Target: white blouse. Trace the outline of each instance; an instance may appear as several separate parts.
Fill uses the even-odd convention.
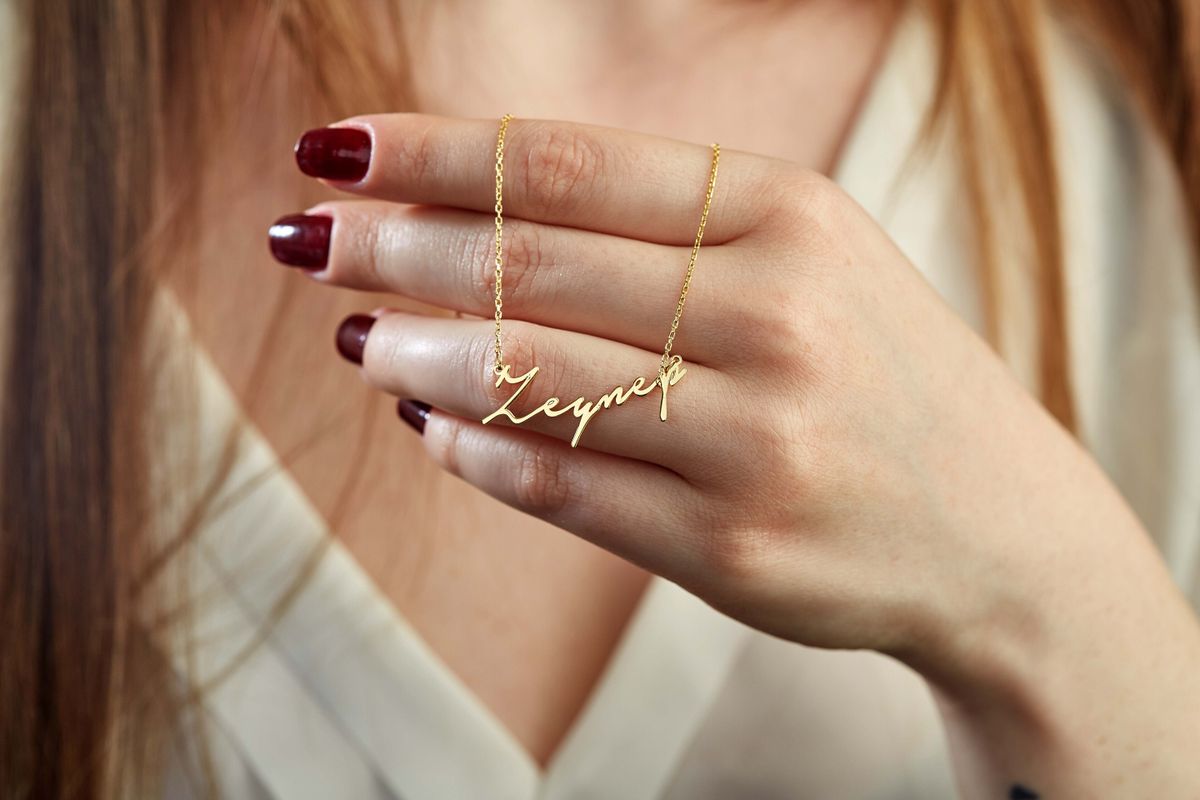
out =
[[[335,538],[262,437],[242,415],[222,375],[188,337],[181,314],[164,293],[164,325],[172,325],[195,381],[200,443],[219,442],[228,426],[238,427],[240,450],[217,512],[204,526],[189,574],[168,574],[164,587],[185,593],[197,603],[195,625],[177,638],[171,658],[203,680],[215,677],[253,640],[300,569],[312,560],[313,573],[266,639],[208,693],[201,712],[224,795],[233,798],[579,800],[583,798],[822,798],[890,800],[955,797],[945,738],[927,688],[917,675],[890,659],[870,652],[828,652],[785,643],[732,621],[664,579],[653,579],[591,698],[547,768],[542,769],[397,612]],[[1161,149],[1080,48],[1058,33],[1052,41],[1050,71],[1061,140],[1074,375],[1079,396],[1082,438],[1139,513],[1194,603],[1200,597],[1200,336],[1180,197]],[[979,329],[981,308],[953,151],[944,147],[908,162],[931,92],[936,48],[925,20],[912,14],[900,25],[852,132],[835,178],[879,220],[948,303]],[[166,797],[189,797],[187,758],[172,765]],[[200,475],[216,456],[211,446],[192,468]],[[180,445],[163,458],[186,458]]]

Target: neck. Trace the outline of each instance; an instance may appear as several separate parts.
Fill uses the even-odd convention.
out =
[[[492,0],[485,4],[456,0],[417,0],[421,13],[406,14],[418,104],[435,113],[484,117],[510,112],[528,118],[566,119],[621,127],[699,142],[718,140],[731,147],[787,158],[820,170],[828,169],[837,144],[888,29],[887,4],[874,0],[798,0],[788,3],[739,0],[617,0],[601,3],[579,0]]]

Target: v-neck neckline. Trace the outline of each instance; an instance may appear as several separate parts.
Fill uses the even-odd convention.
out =
[[[530,798],[578,797],[599,791],[605,796],[653,796],[666,782],[732,666],[749,630],[663,578],[653,576],[591,694],[544,771],[515,737],[437,655],[378,588],[337,539],[254,424],[243,415],[218,368],[198,347],[191,357],[199,378],[203,441],[221,441],[223,426],[233,424],[240,432],[240,452],[228,481],[229,494],[241,493],[234,504],[217,497],[218,510],[199,533],[200,556],[190,583],[202,594],[200,629],[218,628],[237,641],[247,642],[271,619],[275,607],[312,553],[321,552],[294,598],[272,626],[266,643],[249,657],[247,674],[273,673],[273,695],[292,698],[269,711],[246,701],[246,681],[235,677],[218,684],[209,698],[225,731],[237,740],[267,784],[296,788],[296,760],[277,755],[297,730],[309,741],[314,728],[328,729],[322,738],[341,738],[351,746],[330,749],[331,756],[309,754],[306,768],[330,757],[339,763],[356,751],[391,794],[411,800],[455,796]],[[281,719],[273,726],[246,725],[248,714],[287,718],[303,712],[293,727]],[[222,657],[216,651],[200,661],[201,678],[221,670]],[[166,294],[167,316],[186,327],[178,305]],[[238,648],[216,647],[230,657]]]

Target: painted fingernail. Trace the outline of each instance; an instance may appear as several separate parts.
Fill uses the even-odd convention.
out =
[[[325,216],[290,215],[281,218],[271,225],[268,232],[270,250],[275,259],[284,264],[311,270],[323,269],[327,264],[332,218]]]
[[[295,157],[300,170],[308,176],[339,181],[360,181],[367,172],[371,155],[371,137],[364,131],[353,128],[321,128],[308,131],[301,136],[295,145]]]
[[[401,399],[397,406],[397,412],[400,418],[420,434],[424,433],[425,427],[430,415],[431,405],[417,400]]]
[[[370,329],[376,323],[376,318],[368,315],[357,314],[348,317],[340,324],[336,336],[336,344],[338,352],[346,359],[356,364],[362,365],[363,354]]]

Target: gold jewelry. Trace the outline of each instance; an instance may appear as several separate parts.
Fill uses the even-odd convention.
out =
[[[498,389],[503,382],[520,386],[498,409],[481,420],[484,425],[502,415],[515,424],[520,424],[541,413],[549,417],[558,417],[570,411],[580,420],[571,442],[572,448],[577,445],[585,427],[599,411],[624,404],[631,396],[646,396],[657,388],[661,389],[659,420],[667,421],[667,390],[679,382],[687,371],[682,365],[683,357],[671,353],[694,272],[716,182],[720,153],[720,144],[712,143],[712,161],[700,220],[681,289],[661,360],[657,378],[648,385],[643,377],[637,377],[628,387],[618,386],[591,403],[580,397],[561,407],[559,398],[551,397],[533,411],[519,417],[510,410],[510,405],[529,387],[540,367],[534,366],[522,375],[513,377],[509,366],[503,362],[501,330],[503,262],[502,251],[503,212],[503,174],[505,137],[511,113],[501,117],[497,139],[495,167],[495,208],[494,293],[495,315],[493,372],[496,376],[495,385]]]

